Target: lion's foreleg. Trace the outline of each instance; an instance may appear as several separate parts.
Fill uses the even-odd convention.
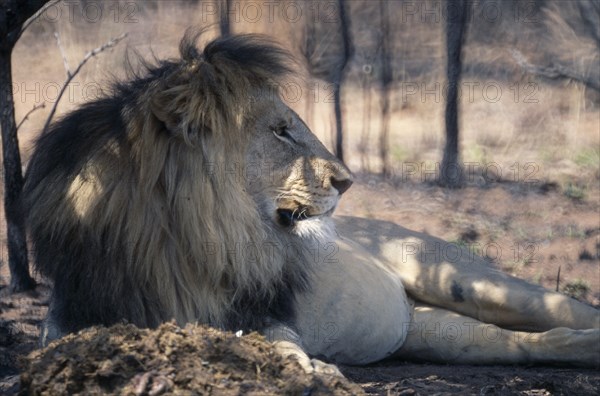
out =
[[[61,328],[57,319],[57,309],[55,301],[51,298],[48,311],[44,319],[41,324],[40,330],[39,345],[42,348],[46,347],[49,343],[64,336],[67,332],[62,329]]]
[[[560,364],[588,367],[597,367],[600,363],[600,329],[576,330],[564,328],[557,328],[541,333],[533,333],[510,331],[494,325],[484,323],[472,318],[439,308],[421,305],[415,308],[413,321],[409,327],[405,344],[394,355],[400,358],[450,363],[467,364]]]
[[[306,373],[318,373],[343,377],[343,375],[335,365],[326,363],[318,359],[310,358],[301,345],[301,340],[298,334],[290,327],[280,323],[274,323],[263,331],[267,339],[273,343],[276,350],[279,354],[286,357],[290,357],[297,361]]]

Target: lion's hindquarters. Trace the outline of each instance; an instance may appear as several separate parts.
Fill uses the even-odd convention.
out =
[[[338,249],[333,261],[322,263],[317,270],[310,291],[298,295],[296,301],[296,317],[295,324],[300,336],[302,345],[310,355],[322,357],[339,363],[354,364],[366,364],[380,360],[392,354],[403,344],[410,321],[412,308],[406,296],[399,277],[389,272],[370,255],[358,246],[347,241],[340,240],[335,243]]]

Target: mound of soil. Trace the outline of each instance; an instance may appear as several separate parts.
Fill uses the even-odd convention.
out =
[[[278,355],[272,346],[261,335],[254,333],[241,337],[204,326],[191,325],[181,328],[173,323],[167,323],[154,330],[140,329],[132,325],[117,325],[110,328],[95,327],[65,337],[50,344],[47,348],[32,352],[27,358],[21,376],[20,395],[58,394],[106,394],[139,395],[185,394],[253,395],[296,394],[300,395],[323,394],[362,394],[361,388],[342,378],[306,374],[295,360]]]

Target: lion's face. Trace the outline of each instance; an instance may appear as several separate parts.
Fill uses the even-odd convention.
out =
[[[351,174],[344,164],[329,152],[294,111],[278,99],[258,103],[252,120],[248,122],[247,129],[251,135],[246,157],[246,165],[250,171],[246,173],[246,188],[257,204],[263,218],[274,222],[282,227],[293,229],[305,220],[324,218],[332,214],[341,196],[352,184]]]

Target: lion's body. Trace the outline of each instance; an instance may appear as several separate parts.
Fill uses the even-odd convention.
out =
[[[27,171],[24,202],[38,270],[55,284],[45,331],[48,340],[93,324],[111,324],[124,320],[146,328],[174,318],[181,324],[197,321],[232,330],[260,329],[285,350],[302,358],[305,352],[343,363],[364,364],[395,354],[432,360],[492,363],[557,362],[588,365],[596,363],[597,349],[590,344],[598,335],[598,310],[486,268],[484,261],[473,257],[431,257],[431,251],[448,252],[443,242],[388,223],[362,219],[330,218],[341,194],[351,185],[350,174],[316,139],[301,120],[268,87],[287,73],[285,53],[254,37],[241,36],[214,40],[199,54],[189,36],[181,43],[182,60],[164,62],[126,84],[120,84],[105,98],[86,104],[52,126],[39,140]],[[478,320],[512,329],[546,331],[558,327],[592,330],[579,334],[552,332],[540,352],[517,343],[519,352],[506,353],[507,342],[490,347],[482,339],[463,337],[461,343],[447,342],[442,326],[454,324],[460,333],[483,325]],[[573,341],[576,349],[565,356],[563,343]],[[435,327],[430,331],[419,326],[426,322]]]
[[[336,217],[335,222],[341,240],[337,243],[339,262],[332,263],[320,272],[324,276],[317,284],[323,287],[304,294],[301,306],[309,308],[299,311],[306,318],[296,318],[296,323],[310,323],[311,327],[301,333],[306,339],[317,341],[305,349],[324,351],[345,350],[346,355],[321,353],[325,357],[352,364],[375,362],[391,355],[406,359],[451,363],[480,364],[563,364],[594,366],[600,365],[600,314],[598,310],[559,293],[552,292],[491,268],[489,263],[472,252],[431,236],[406,229],[390,222],[352,217]],[[328,323],[347,324],[336,329],[340,342],[331,342],[334,336],[313,338],[316,322],[322,326]],[[344,285],[345,293],[331,290],[330,284]],[[314,307],[337,306],[315,312]]]

